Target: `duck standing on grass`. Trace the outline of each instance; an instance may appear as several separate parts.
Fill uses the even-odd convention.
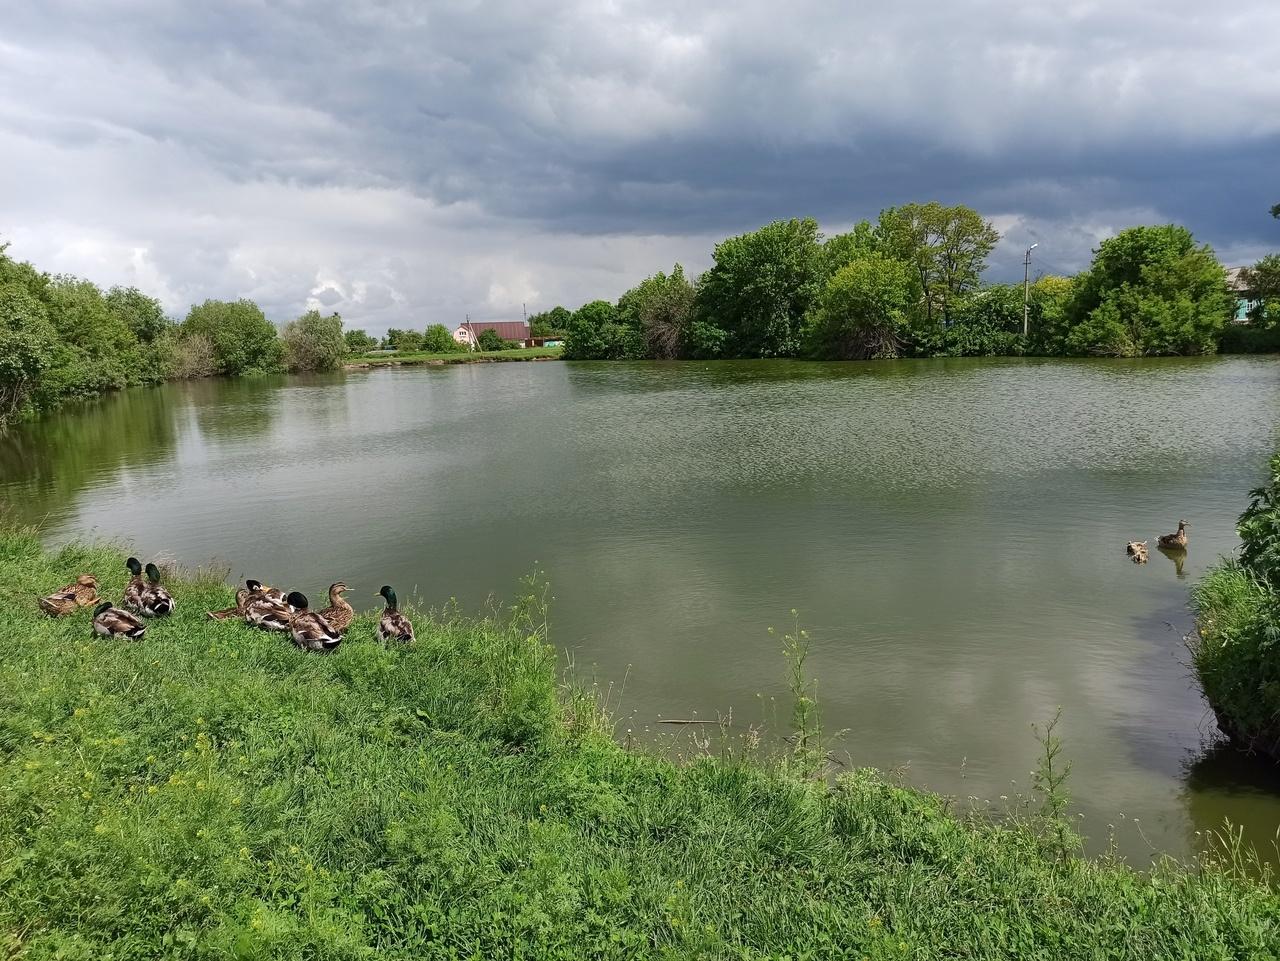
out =
[[[249,600],[250,592],[248,588],[240,588],[236,593],[235,598],[236,602],[234,606],[220,610],[206,612],[206,616],[215,620],[224,620],[243,617]]]
[[[328,594],[330,605],[319,612],[320,616],[339,634],[345,634],[355,617],[355,612],[351,605],[341,596],[349,588],[342,582],[336,582],[330,586]]]
[[[385,599],[386,606],[380,619],[377,631],[378,638],[385,643],[392,641],[403,643],[412,643],[415,639],[414,629],[410,620],[402,613],[398,611],[397,597],[391,586],[383,586],[377,595]]]
[[[132,575],[125,588],[122,601],[123,607],[138,614],[142,609],[141,597],[146,584],[141,563],[136,557],[129,557],[125,564]]]
[[[296,612],[291,619],[289,628],[291,637],[295,645],[305,650],[326,653],[333,652],[341,642],[341,636],[319,613],[307,610],[309,601],[301,592],[293,591],[287,597],[288,603]]]
[[[73,612],[80,607],[98,602],[96,577],[91,574],[80,574],[76,580],[53,593],[39,599],[38,603],[42,611],[52,617],[64,616]]]
[[[1158,539],[1158,546],[1163,548],[1172,549],[1185,549],[1188,542],[1186,531],[1188,525],[1185,520],[1180,520],[1176,533],[1161,535]]]
[[[138,617],[126,610],[114,607],[111,601],[104,601],[95,608],[92,626],[95,633],[101,636],[134,639],[141,639],[145,632],[145,625]]]
[[[153,563],[148,563],[145,569],[148,583],[143,589],[139,598],[140,612],[147,617],[161,617],[169,615],[176,607],[176,603],[170,594],[160,583],[160,573],[158,567]]]

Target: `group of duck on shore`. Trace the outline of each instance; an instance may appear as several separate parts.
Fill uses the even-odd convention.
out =
[[[329,587],[329,606],[319,611],[310,611],[307,597],[298,591],[285,592],[250,578],[237,592],[235,606],[206,614],[214,620],[242,619],[246,624],[271,632],[288,633],[294,644],[304,650],[324,653],[336,650],[355,618],[355,611],[342,595],[349,589],[344,582],[336,582]],[[177,608],[174,598],[162,584],[160,571],[153,562],[144,566],[132,556],[125,561],[130,574],[120,607],[97,596],[98,579],[92,574],[82,574],[72,583],[38,600],[41,610],[53,617],[66,616],[93,604],[92,630],[100,636],[133,639],[143,638],[147,627],[143,619],[168,617]],[[391,586],[383,586],[377,594],[386,602],[375,633],[381,642],[411,643],[415,638],[411,621],[399,611],[397,597]]]
[[[1185,552],[1188,544],[1188,537],[1186,531],[1189,526],[1185,519],[1179,521],[1178,530],[1174,533],[1162,535],[1157,538],[1157,547],[1168,552]],[[1147,563],[1148,557],[1147,541],[1138,542],[1132,541],[1126,545],[1126,553],[1135,564]]]

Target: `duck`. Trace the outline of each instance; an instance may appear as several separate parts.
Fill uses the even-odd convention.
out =
[[[123,607],[135,613],[140,613],[142,609],[141,597],[146,584],[143,574],[143,568],[139,560],[135,557],[129,557],[126,561],[126,566],[132,576],[126,585],[122,600]]]
[[[278,601],[270,597],[250,591],[247,596],[243,611],[245,623],[265,630],[283,632],[289,630],[294,613],[294,608],[284,601]]]
[[[341,634],[332,627],[319,612],[308,611],[309,601],[301,592],[293,591],[287,597],[288,605],[295,610],[289,626],[290,634],[294,644],[305,650],[326,653],[333,652],[342,641]]]
[[[1161,535],[1158,539],[1158,546],[1165,548],[1186,548],[1188,541],[1186,529],[1189,526],[1185,520],[1180,520],[1176,533]]]
[[[282,605],[287,603],[286,596],[286,592],[279,589],[265,586],[259,581],[255,579],[246,579],[246,586],[252,598],[265,598]]]
[[[114,607],[111,601],[103,601],[95,608],[92,623],[93,631],[100,636],[134,639],[140,639],[144,636],[146,628],[144,623],[130,611]]]
[[[319,612],[320,616],[339,634],[345,634],[355,617],[355,612],[351,605],[340,595],[349,589],[343,582],[336,582],[330,586],[328,594],[330,605]]]
[[[224,620],[243,617],[250,593],[248,587],[237,590],[235,597],[235,606],[220,610],[206,612],[206,616],[215,620]]]
[[[411,644],[415,639],[413,624],[404,614],[398,611],[397,597],[394,590],[389,586],[384,585],[377,594],[387,603],[378,624],[377,633],[379,639],[385,643],[392,641]]]
[[[97,580],[94,575],[86,573],[78,576],[76,580],[53,593],[39,599],[38,603],[42,611],[52,617],[64,616],[73,612],[80,607],[95,603],[99,600],[97,596]]]
[[[1147,562],[1148,556],[1147,542],[1129,542],[1126,546],[1126,552],[1135,564],[1142,564]]]
[[[140,612],[145,617],[161,617],[169,615],[176,607],[176,603],[170,594],[160,583],[160,571],[154,563],[148,563],[145,568],[148,583],[143,589],[139,598]]]

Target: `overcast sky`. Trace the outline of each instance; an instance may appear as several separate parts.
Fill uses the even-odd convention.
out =
[[[1006,235],[988,276],[1021,280],[1022,249],[1037,239],[1037,268],[1059,272],[1081,268],[1099,239],[1131,224],[1179,221],[1235,264],[1280,247],[1280,225],[1266,210],[1280,199],[1280,1],[1205,4],[1200,0],[952,0],[613,2],[177,2],[173,0],[16,0],[0,17],[0,241],[41,268],[142,287],[178,316],[203,298],[253,297],[278,322],[316,305],[369,330],[495,318],[617,295],[649,273],[679,261],[695,272],[707,267],[715,241],[781,217],[814,216],[830,234],[893,203],[931,199],[975,205]]]

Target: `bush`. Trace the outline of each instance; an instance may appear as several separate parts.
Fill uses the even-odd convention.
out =
[[[565,340],[563,356],[567,359],[623,359],[643,356],[643,347],[639,331],[623,323],[616,308],[607,301],[599,300],[584,305],[571,316]]]
[[[355,354],[361,354],[376,349],[378,345],[378,341],[363,330],[357,329],[344,331],[344,339],[348,352]]]
[[[443,353],[456,352],[461,346],[455,341],[451,332],[447,327],[441,324],[434,324],[427,327],[423,338],[422,350],[433,353]]]
[[[258,306],[249,300],[242,299],[234,302],[209,300],[191,308],[182,326],[182,335],[200,334],[208,338],[213,345],[219,373],[233,375],[270,373],[281,369],[283,350],[276,328],[266,318]]]
[[[1197,615],[1197,634],[1192,644],[1193,663],[1204,694],[1217,717],[1220,728],[1235,741],[1280,761],[1280,595],[1276,594],[1280,583],[1280,453],[1271,458],[1267,483],[1251,492],[1251,502],[1239,518],[1238,531],[1242,543],[1238,560],[1227,560],[1206,574],[1192,594]]]
[[[477,347],[483,351],[498,351],[512,349],[517,344],[504,340],[494,329],[484,329],[477,337]]]
[[[337,313],[324,318],[317,310],[311,310],[287,326],[282,337],[286,368],[291,371],[325,371],[338,369],[347,351],[342,329],[342,321]]]
[[[188,333],[177,340],[173,370],[173,376],[179,379],[193,379],[211,377],[218,373],[218,364],[215,347],[211,339],[203,333]]]
[[[811,355],[822,358],[841,359],[877,359],[898,357],[901,350],[905,313],[909,305],[911,280],[906,266],[898,261],[872,254],[841,267],[825,284],[806,322],[806,334]]]
[[[25,412],[48,367],[56,335],[47,318],[44,305],[23,286],[13,282],[0,286],[0,428],[12,417]]]

